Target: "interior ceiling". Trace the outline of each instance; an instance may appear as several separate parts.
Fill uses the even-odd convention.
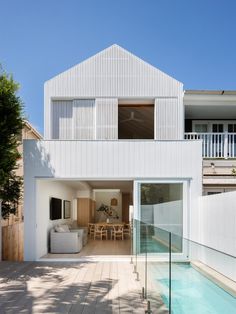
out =
[[[153,105],[155,101],[155,99],[145,98],[147,99],[137,98],[138,99],[132,98],[127,99],[123,98],[119,98],[118,103],[119,101],[119,105],[124,105],[135,104],[133,105],[142,104],[140,105],[147,104],[151,104]]]
[[[236,114],[235,107],[229,105],[228,107],[227,105],[221,106],[214,106],[214,107],[210,105],[206,106],[190,105],[185,105],[185,118],[188,119],[236,119]]]
[[[124,193],[128,193],[132,191],[133,187],[133,181],[101,181],[103,180],[97,181],[87,181],[69,180],[61,180],[63,183],[72,188],[78,190],[85,191],[83,190],[88,190],[88,188],[95,189],[120,189],[120,191]]]
[[[127,192],[127,193],[132,191],[133,187],[133,181],[90,181],[88,182],[92,189],[120,189],[121,192]]]
[[[154,105],[123,105],[118,107],[118,135],[119,139],[154,139]]]

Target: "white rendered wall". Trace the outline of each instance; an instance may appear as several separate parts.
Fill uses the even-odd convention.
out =
[[[226,253],[236,256],[236,191],[232,191],[234,192],[230,192],[212,195],[204,196],[200,198],[199,208],[200,214],[201,231],[200,234],[200,242],[206,245]]]
[[[201,227],[199,242],[212,248],[228,254],[234,256],[235,258],[210,250],[202,249],[200,257],[202,261],[232,279],[236,281],[236,212],[235,208],[236,200],[236,191],[230,192],[200,197],[199,207],[200,229]]]
[[[112,198],[116,198],[118,201],[118,205],[116,206],[112,206],[112,207],[117,213],[119,217],[119,219],[110,219],[110,221],[117,222],[122,222],[122,196],[120,192],[103,191],[103,192],[96,191],[95,194],[96,207],[95,218],[95,222],[102,222],[106,221],[106,217],[102,212],[98,212],[97,210],[102,204],[110,206],[110,203]]]
[[[24,184],[25,196],[24,200],[25,220],[25,260],[34,260],[38,257],[35,250],[36,242],[36,188],[35,183],[37,178],[75,179],[83,181],[92,180],[124,180],[153,179],[163,180],[180,179],[187,180],[189,193],[188,208],[190,209],[189,216],[189,229],[190,235],[195,232],[197,228],[198,214],[197,200],[202,191],[202,168],[201,145],[200,141],[113,141],[40,141],[28,140],[24,142]]]
[[[50,204],[49,202],[51,197],[54,197],[62,199],[62,218],[63,216],[63,200],[71,201],[71,213],[73,213],[73,200],[76,194],[75,190],[69,187],[62,182],[49,181],[45,180],[37,180],[36,185],[36,247],[36,254],[38,258],[48,253],[49,232],[52,227],[59,224],[67,222],[74,219],[76,217],[71,217],[71,219],[50,220]],[[24,248],[27,250],[27,247]]]
[[[93,194],[91,190],[85,190],[81,191],[79,189],[76,194],[77,198],[92,198],[92,196]]]

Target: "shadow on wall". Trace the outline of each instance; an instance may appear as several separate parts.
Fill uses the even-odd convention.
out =
[[[23,144],[24,146],[24,259],[29,260],[36,260],[36,228],[35,187],[35,178],[38,177],[53,178],[55,175],[55,170],[51,161],[50,156],[47,150],[47,146],[43,146],[41,141],[33,140],[24,140]]]
[[[33,177],[38,175],[48,177],[54,177],[55,173],[55,170],[52,164],[49,153],[47,152],[45,147],[42,146],[41,141],[35,140],[24,140],[24,163],[25,169],[28,175],[32,175]]]

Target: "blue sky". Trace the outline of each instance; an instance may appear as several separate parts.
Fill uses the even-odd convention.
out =
[[[114,43],[118,44],[182,82],[185,89],[236,89],[236,0],[228,0],[135,0],[41,0],[35,1],[31,0],[0,0],[1,17],[0,22],[0,62],[6,71],[13,73],[14,77],[21,85],[20,95],[25,103],[25,112],[30,121],[43,134],[43,83],[50,78]]]

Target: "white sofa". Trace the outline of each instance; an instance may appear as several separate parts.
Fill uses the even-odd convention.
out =
[[[83,245],[84,247],[87,243],[88,239],[88,227],[79,227],[76,220],[75,220],[70,224],[68,225],[71,232],[78,232],[82,235],[83,241]]]
[[[80,252],[83,246],[83,241],[81,233],[75,232],[56,232],[54,228],[50,231],[50,252],[53,253],[76,253]]]
[[[88,239],[88,228],[84,227],[80,227],[77,229],[70,229],[71,232],[77,232],[82,238],[83,245],[84,247],[87,243]]]

